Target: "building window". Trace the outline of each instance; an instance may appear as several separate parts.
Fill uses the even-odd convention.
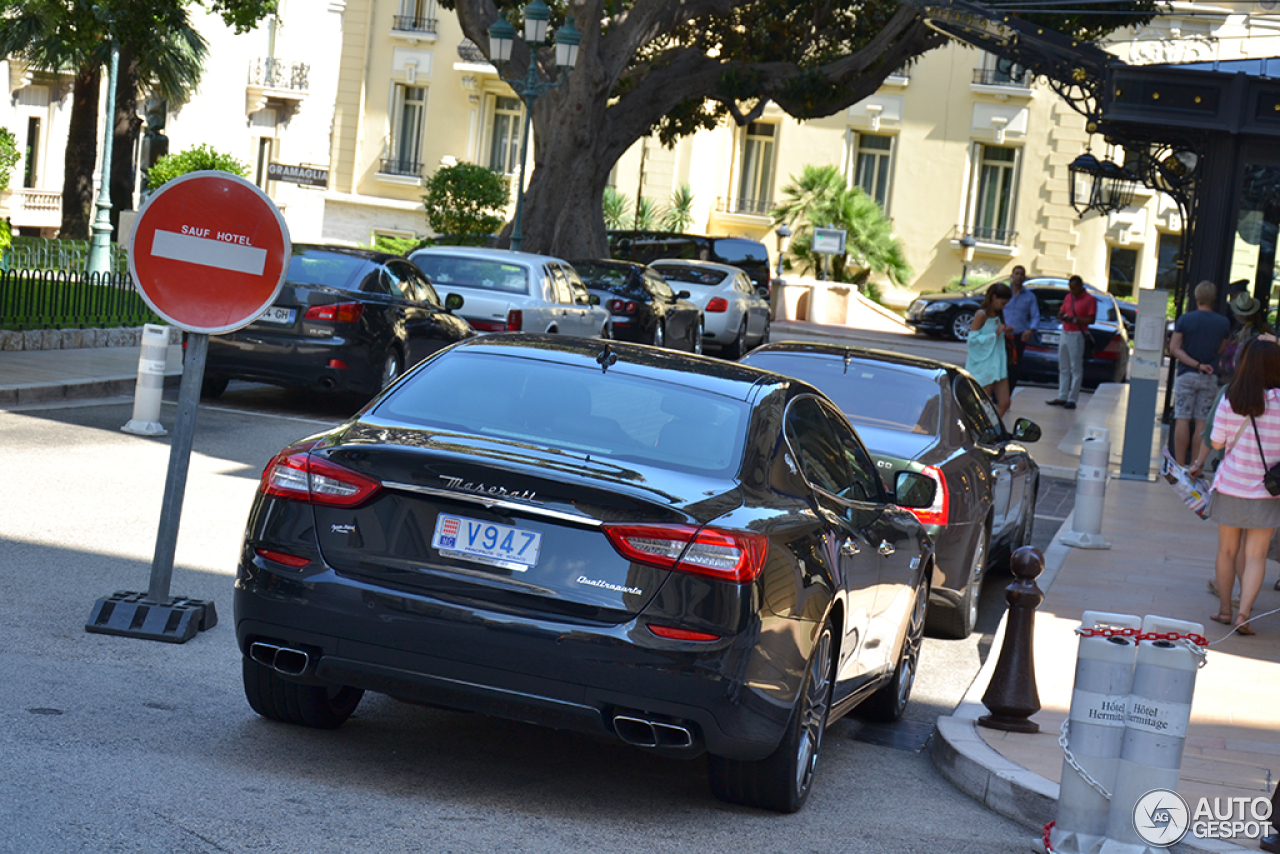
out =
[[[1130,298],[1134,292],[1138,254],[1135,249],[1116,247],[1111,247],[1108,268],[1108,292],[1119,298]]]
[[[401,0],[399,10],[394,20],[394,29],[399,31],[433,33],[437,32],[436,21],[436,7],[435,0]]]
[[[878,202],[882,210],[887,213],[888,205],[893,137],[888,136],[857,134],[855,140],[854,174],[852,183]]]
[[[504,174],[514,174],[520,167],[520,149],[523,114],[523,104],[518,98],[508,97],[495,97],[494,108],[490,140],[488,165],[491,170]]]
[[[777,125],[753,122],[747,126],[743,141],[737,197],[732,207],[732,212],[767,215],[772,208],[773,179]]]
[[[969,219],[970,233],[979,241],[1010,244],[1016,235],[1014,228],[1014,203],[1017,175],[1018,149],[1014,148],[977,144],[975,148],[975,162],[978,166],[974,171]]]
[[[255,175],[255,184],[265,190],[268,183],[268,167],[272,160],[274,139],[267,137],[259,137],[258,140]]]
[[[1178,278],[1178,265],[1180,261],[1181,243],[1181,235],[1176,233],[1160,232],[1157,251],[1157,269],[1155,279],[1155,287],[1172,291],[1176,289]]]
[[[387,158],[383,162],[382,171],[387,174],[421,176],[422,164],[421,158],[426,105],[426,87],[396,84],[394,105],[392,117],[392,130]]]
[[[24,144],[24,165],[23,188],[35,188],[38,176],[38,155],[40,148],[40,135],[41,121],[39,117],[32,116],[28,118],[26,137]]]

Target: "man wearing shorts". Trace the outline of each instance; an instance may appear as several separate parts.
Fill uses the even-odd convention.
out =
[[[1191,460],[1199,459],[1202,443],[1201,433],[1218,391],[1217,360],[1230,333],[1230,320],[1214,310],[1217,296],[1216,285],[1206,280],[1197,285],[1194,292],[1197,309],[1184,314],[1176,321],[1169,345],[1170,356],[1178,363],[1174,384],[1174,455],[1177,462],[1184,465],[1188,463],[1187,453],[1194,440]]]

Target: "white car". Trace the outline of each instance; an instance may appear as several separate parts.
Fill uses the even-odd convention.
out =
[[[587,289],[571,265],[560,259],[536,254],[474,247],[432,246],[413,251],[408,257],[429,279],[444,300],[452,292],[464,297],[464,307],[458,313],[478,332],[522,331],[605,338],[609,337],[610,314]]]
[[[680,290],[688,290],[688,299],[702,309],[704,320],[704,346],[717,349],[725,356],[736,359],[754,347],[768,342],[770,331],[770,304],[757,289],[745,272],[734,266],[696,260],[664,259],[651,262],[648,266]]]

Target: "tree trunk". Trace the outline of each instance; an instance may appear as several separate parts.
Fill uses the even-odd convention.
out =
[[[111,198],[112,202],[111,221],[117,242],[123,240],[118,228],[120,212],[133,209],[138,143],[142,122],[137,113],[137,99],[139,71],[138,57],[131,46],[126,43],[120,45],[119,64],[117,78],[111,177]]]
[[[59,238],[88,240],[94,197],[93,176],[96,158],[96,136],[99,117],[99,96],[101,69],[96,67],[81,67],[74,82],[73,98],[64,163],[64,184],[62,196],[62,217]]]

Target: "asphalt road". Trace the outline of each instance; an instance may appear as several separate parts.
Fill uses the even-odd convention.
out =
[[[254,716],[243,697],[231,615],[231,586],[240,536],[261,469],[279,447],[345,417],[360,401],[325,401],[247,385],[200,409],[170,592],[215,602],[222,622],[182,646],[86,633],[82,628],[96,599],[120,590],[147,590],[172,436],[149,440],[118,431],[131,416],[131,400],[0,412],[10,497],[0,506],[0,789],[0,852],[565,852],[1023,852],[1036,834],[985,810],[939,777],[926,750],[934,718],[954,708],[979,667],[1004,607],[999,574],[986,586],[979,632],[966,641],[926,639],[920,678],[905,721],[885,728],[846,718],[829,730],[814,795],[795,817],[764,814],[719,803],[708,793],[704,760],[664,761],[622,746],[491,718],[413,706],[370,694],[341,731],[320,732],[274,724]],[[160,420],[172,430],[176,407],[166,402]],[[1036,534],[1045,538],[1058,526],[1041,521]]]

